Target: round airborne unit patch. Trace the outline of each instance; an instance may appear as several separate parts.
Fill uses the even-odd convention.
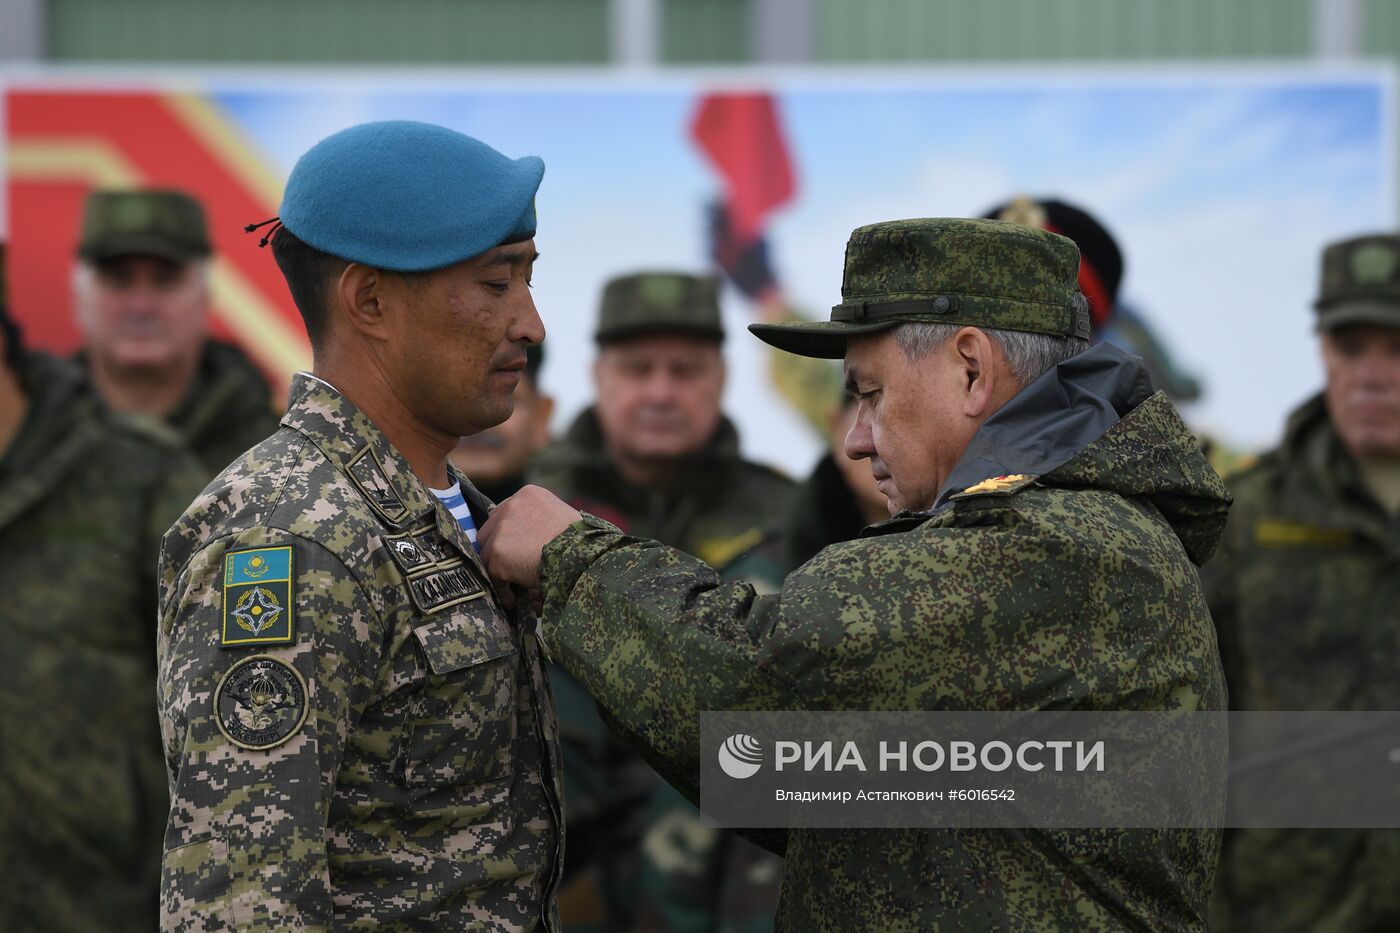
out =
[[[268,655],[256,655],[238,661],[224,674],[215,690],[213,701],[216,721],[221,732],[233,744],[249,750],[266,750],[281,744],[299,731],[309,712],[305,680],[290,664]]]

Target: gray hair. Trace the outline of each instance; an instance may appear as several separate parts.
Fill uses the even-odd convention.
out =
[[[1002,352],[1014,377],[1024,387],[1058,364],[1088,349],[1090,341],[1075,337],[1064,337],[1024,331],[989,328],[980,328]],[[895,328],[893,336],[911,363],[920,359],[942,346],[966,325],[938,322],[905,322]],[[1076,292],[1074,298],[1075,312],[1087,314],[1087,301],[1082,294]]]

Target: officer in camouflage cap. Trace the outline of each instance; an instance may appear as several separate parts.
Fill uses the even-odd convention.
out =
[[[534,196],[544,170],[539,158],[509,159],[477,140],[434,125],[396,121],[351,127],[316,144],[294,167],[270,243],[311,336],[316,372],[297,374],[281,429],[219,475],[165,537],[162,557],[159,705],[173,800],[165,841],[161,902],[164,929],[558,929],[554,899],[562,842],[561,788],[553,704],[532,620],[507,609],[485,574],[474,544],[476,529],[492,507],[447,461],[459,438],[505,421],[529,349],[545,336],[528,287],[536,254]]]
[[[543,590],[545,637],[561,663],[586,684],[617,725],[679,789],[696,794],[701,710],[1217,710],[1225,703],[1224,680],[1196,567],[1210,556],[1224,524],[1229,497],[1165,396],[1153,391],[1139,363],[1110,345],[1086,350],[1088,308],[1075,286],[1079,255],[1070,241],[1051,233],[995,221],[932,219],[874,224],[854,231],[847,246],[843,299],[827,323],[752,325],[761,338],[793,351],[844,359],[845,376],[859,403],[845,451],[868,460],[895,517],[857,539],[828,547],[787,577],[779,594],[761,595],[686,554],[633,537],[530,486],[499,507],[481,534],[488,566],[497,577]],[[777,924],[781,930],[1202,929],[1220,841],[1215,830],[1043,831],[909,830],[792,830],[768,843],[787,857]]]
[[[239,347],[207,336],[210,245],[202,205],[188,194],[173,190],[93,191],[85,200],[74,299],[84,347],[78,358],[104,402],[116,411],[145,413],[167,422],[206,466],[206,479],[277,428],[266,378]]]
[[[1249,710],[1400,710],[1400,477],[1400,235],[1379,233],[1330,244],[1323,253],[1320,290],[1315,306],[1327,386],[1290,415],[1281,444],[1249,468],[1229,478],[1236,502],[1218,555],[1203,569],[1208,597],[1219,633],[1233,708]],[[1393,880],[1400,867],[1400,831],[1342,829],[1321,831],[1253,830],[1227,833],[1212,922],[1221,930],[1329,931],[1390,929],[1400,925],[1400,895]]]
[[[655,539],[702,557],[725,578],[772,591],[781,583],[781,532],[793,484],[772,470],[741,459],[737,432],[719,405],[726,375],[721,346],[724,335],[715,279],[680,272],[650,271],[615,277],[603,289],[596,334],[600,350],[594,364],[596,403],[579,415],[564,437],[537,457],[527,477],[576,507],[605,516],[630,533]],[[587,930],[583,918],[594,917],[603,928],[770,930],[777,899],[779,859],[736,836],[719,831],[688,802],[674,792],[604,724],[582,684],[558,667],[552,669],[564,746],[571,845],[560,909],[571,930]]]

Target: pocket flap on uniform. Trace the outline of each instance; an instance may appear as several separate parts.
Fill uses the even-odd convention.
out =
[[[481,601],[459,607],[456,611],[416,626],[414,632],[424,658],[434,674],[441,675],[514,653],[516,649],[510,626],[490,607]]]

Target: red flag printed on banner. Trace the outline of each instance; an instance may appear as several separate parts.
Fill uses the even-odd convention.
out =
[[[749,242],[761,235],[768,214],[789,200],[795,192],[794,172],[772,95],[765,93],[714,93],[702,98],[691,126],[692,137],[724,179],[729,220],[735,238],[741,243]]]

